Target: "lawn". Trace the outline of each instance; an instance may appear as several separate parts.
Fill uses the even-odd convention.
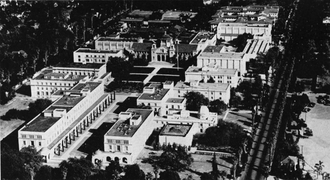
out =
[[[174,68],[162,68],[156,73],[159,74],[166,74],[175,75],[179,75],[184,74],[184,69],[178,68],[180,69]]]
[[[168,76],[160,75],[156,75],[152,77],[149,82],[159,82],[172,81],[177,82],[181,80],[183,80],[178,76]]]
[[[144,73],[148,74],[152,72],[155,68],[153,67],[134,67],[131,71],[130,73]]]
[[[126,81],[139,82],[143,82],[147,77],[149,75],[130,75],[127,77],[125,77],[121,80]]]

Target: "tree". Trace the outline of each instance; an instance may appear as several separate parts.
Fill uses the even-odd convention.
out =
[[[324,166],[322,161],[320,161],[314,165],[315,171],[317,174],[317,176],[321,175],[323,172],[323,168]]]
[[[212,160],[212,171],[211,173],[214,179],[218,179],[218,178],[220,175],[220,171],[218,169],[218,164],[216,159],[216,155],[215,152],[214,152]]]
[[[218,180],[210,173],[204,173],[200,176],[200,180]]]
[[[120,80],[123,78],[128,76],[130,72],[130,71],[133,67],[133,65],[131,61],[127,61],[123,58],[117,57],[110,57],[108,61],[106,67],[107,65],[107,72],[112,72],[112,76]]]
[[[122,178],[125,180],[145,180],[145,173],[140,169],[139,165],[135,164],[131,165],[129,165],[125,167],[125,176]]]
[[[210,102],[209,106],[209,110],[212,112],[217,112],[215,113],[221,114],[225,111],[227,110],[227,105],[221,100],[217,99],[215,100]]]
[[[152,167],[153,167],[153,171],[155,175],[155,180],[157,180],[159,171],[159,166],[157,164],[153,164]]]
[[[158,160],[156,164],[165,169],[173,170],[177,171],[181,171],[189,167],[193,161],[193,159],[191,156],[191,154],[188,154],[185,150],[181,149],[182,150],[176,150],[172,148],[167,148],[161,155]]]
[[[36,175],[35,179],[38,180],[51,180],[53,179],[52,174],[52,172],[53,168],[47,165],[42,165],[44,166],[41,166],[39,170],[36,174]]]
[[[167,171],[164,171],[160,173],[160,176],[159,180],[180,180],[180,177],[178,173],[174,171],[170,170],[165,170]]]
[[[36,150],[33,146],[28,146],[30,147],[24,147],[20,150],[21,156],[22,159],[24,164],[23,165],[25,170],[30,174],[32,180],[33,179],[36,173],[40,168],[42,165],[42,157]]]
[[[18,150],[11,149],[7,144],[3,143],[2,142],[1,151],[1,163],[2,161],[1,172],[2,178],[7,179],[30,179],[30,178],[29,174],[25,172],[23,159],[20,156],[20,154]]]
[[[122,171],[123,173],[123,168],[121,167],[119,163],[119,159],[114,159],[116,160],[111,160],[109,164],[106,168],[105,173],[106,171],[106,177],[110,179],[116,180],[119,179],[119,175]]]
[[[236,149],[241,146],[244,141],[246,136],[244,130],[243,132],[243,128],[235,123],[227,122],[223,121],[219,121],[219,124],[216,126],[210,127],[206,129],[205,133],[200,136],[197,141],[200,144],[213,147],[226,146],[230,146]]]
[[[79,158],[70,158],[67,160],[62,161],[59,166],[62,171],[64,175],[63,179],[82,180],[86,180],[91,174],[92,170],[94,167],[92,163],[88,160],[83,157]]]
[[[199,92],[190,91],[192,92],[188,92],[183,96],[187,99],[186,106],[187,110],[198,111],[202,105],[208,105],[209,101],[204,95]]]

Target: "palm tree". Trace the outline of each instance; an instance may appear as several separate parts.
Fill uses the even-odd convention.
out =
[[[321,173],[322,175],[323,168],[324,166],[322,161],[320,161],[314,165],[315,170],[314,170],[317,174],[317,178]]]

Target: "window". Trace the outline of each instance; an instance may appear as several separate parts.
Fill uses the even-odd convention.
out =
[[[42,136],[41,135],[37,135],[37,139],[42,139]]]
[[[116,143],[119,144],[120,144],[120,140],[116,140]]]
[[[219,91],[219,95],[222,95],[221,91],[220,93]]]
[[[231,79],[231,76],[228,76],[227,79]]]
[[[31,146],[34,146],[34,141],[31,141]]]
[[[124,140],[124,144],[129,144],[129,141],[128,140]]]
[[[121,151],[121,146],[119,145],[117,145],[117,151],[121,152],[119,151]]]
[[[108,143],[112,143],[113,142],[112,139],[108,139],[108,141],[107,139]]]
[[[23,145],[26,145],[26,141],[23,141]]]
[[[43,145],[41,144],[43,143],[39,142],[39,146]]]
[[[111,161],[111,157],[109,156],[107,156],[106,159],[106,161],[110,162]]]
[[[125,146],[126,153],[128,150],[128,146]]]
[[[112,151],[112,145],[109,145],[109,150]]]
[[[34,135],[29,135],[29,138],[33,139],[34,137]]]

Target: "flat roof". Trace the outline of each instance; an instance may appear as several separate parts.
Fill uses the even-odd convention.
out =
[[[184,98],[170,98],[165,102],[170,103],[182,103],[184,100]]]
[[[61,118],[62,117],[46,117],[41,114],[29,124],[28,124],[21,130],[24,131],[28,131],[41,132],[45,132],[47,130]]]
[[[73,87],[71,90],[76,91],[80,91],[85,88],[91,89],[89,90],[92,91],[102,83],[98,82],[87,82],[85,83],[80,83]]]
[[[106,134],[106,136],[116,136],[127,137],[131,137],[137,132],[140,127],[144,122],[150,115],[153,111],[154,110],[146,109],[140,109],[134,108],[130,108],[125,111],[127,112],[132,112],[134,116],[139,115],[141,115],[141,123],[138,125],[129,125],[129,119],[127,120],[118,120],[109,130]]]
[[[119,51],[102,50],[93,49],[89,48],[80,48],[78,49],[74,52],[85,53],[118,53]]]
[[[155,93],[142,93],[138,99],[143,100],[162,100],[164,96],[168,93],[169,89],[157,89],[156,88]]]
[[[88,63],[84,64],[80,63],[60,63],[56,64],[53,68],[52,66],[53,69],[68,68],[90,68],[94,69],[96,68],[98,69],[104,65],[105,64],[92,63]]]
[[[190,130],[192,126],[193,125],[185,124],[166,124],[162,129],[160,133],[160,135],[167,136],[184,136],[182,137],[186,136],[186,135]]]
[[[233,58],[238,59],[243,58],[244,54],[244,53],[227,52],[219,52],[215,53],[217,52],[212,53],[208,52],[203,52],[198,56],[205,58],[211,57],[220,58]]]
[[[131,42],[137,42],[137,40],[135,39],[131,39],[121,38],[107,37],[101,37],[96,40],[97,41],[116,41]]]
[[[192,86],[188,83],[187,83],[180,81],[175,85],[176,90],[177,89],[188,89],[193,90],[195,89],[196,91],[201,90],[206,90],[221,91],[225,91],[229,88],[230,84],[224,83],[198,83],[198,85],[196,86]]]
[[[192,40],[190,43],[194,43],[195,44],[200,42],[201,40],[206,39],[212,39],[215,35],[215,33],[211,32],[199,32]]]
[[[213,53],[211,52],[219,53],[224,46],[225,45],[219,45],[215,46],[208,46],[203,50],[205,51],[202,51],[207,53],[209,52]]]
[[[202,68],[194,66],[190,66],[186,71],[186,73],[202,73],[206,72],[210,74],[228,75],[234,76],[236,74],[237,70],[235,69],[227,69],[215,67],[212,67],[206,66]]]

